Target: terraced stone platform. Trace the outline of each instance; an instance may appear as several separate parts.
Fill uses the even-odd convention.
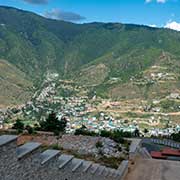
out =
[[[128,165],[128,161],[123,161],[120,165],[118,169],[114,169],[103,166],[102,165],[81,159],[75,158],[74,156],[61,153],[59,150],[55,150],[51,149],[43,150],[40,143],[34,142],[29,142],[24,144],[20,146],[17,146],[17,136],[2,135],[4,136],[0,136],[0,180],[61,180],[97,180],[122,180],[127,169]]]

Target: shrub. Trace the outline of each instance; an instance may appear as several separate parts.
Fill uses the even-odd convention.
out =
[[[110,132],[112,131],[102,130],[100,134],[101,137],[111,137],[112,133]]]
[[[62,150],[62,147],[58,144],[52,144],[50,147],[55,150]]]
[[[81,128],[77,129],[76,130],[74,134],[76,135],[80,135],[91,136],[98,136],[98,134],[92,131],[90,131],[83,125]]]
[[[122,131],[114,131],[112,134],[112,138],[115,142],[123,144],[124,142]]]
[[[24,129],[24,123],[21,121],[23,120],[17,119],[15,123],[12,128],[17,130],[19,133],[22,133]]]
[[[26,126],[26,130],[27,130],[29,134],[33,134],[35,132],[33,127],[32,127],[28,125]]]
[[[103,137],[107,137],[115,141],[115,142],[123,144],[124,143],[124,139],[122,138],[126,137],[130,137],[133,135],[131,133],[127,132],[119,131],[121,130],[109,131],[103,130],[102,132],[101,130],[100,136]]]
[[[104,156],[100,158],[100,161],[108,167],[117,169],[121,163],[124,159],[123,157],[108,157]]]
[[[102,148],[103,146],[102,142],[100,141],[99,140],[96,144],[96,148]]]
[[[175,141],[180,142],[180,132],[178,133],[173,133],[171,136],[171,138]]]

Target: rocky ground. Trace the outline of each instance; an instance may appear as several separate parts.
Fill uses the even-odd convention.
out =
[[[34,135],[36,136],[30,135],[23,135],[19,137],[18,142],[19,145],[24,143],[28,141],[34,141],[39,142],[46,146],[60,145],[59,146],[59,147],[65,150],[74,151],[79,154],[82,155],[91,155],[97,157],[101,155],[102,155],[109,158],[110,157],[124,157],[127,153],[126,149],[123,145],[119,144],[108,138],[98,137],[82,136],[68,135],[64,135],[60,138],[54,137],[56,136],[38,135]]]
[[[79,136],[65,135],[59,140],[59,144],[65,149],[74,150],[83,155],[91,155],[98,156],[101,154],[102,154],[107,157],[116,157],[123,156],[124,153],[126,153],[125,148],[120,144],[118,144],[112,140],[108,138],[97,137]]]

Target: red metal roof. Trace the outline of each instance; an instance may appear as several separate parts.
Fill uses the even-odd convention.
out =
[[[152,151],[151,154],[152,158],[163,159],[167,159],[168,156],[180,157],[180,150],[177,150],[169,148],[165,148],[161,151]]]
[[[151,154],[152,158],[162,159],[166,159],[168,157],[166,156],[161,154],[163,153],[156,151],[151,151]]]
[[[162,151],[162,155],[169,156],[180,156],[180,151],[179,150],[175,150],[170,148],[164,148]]]

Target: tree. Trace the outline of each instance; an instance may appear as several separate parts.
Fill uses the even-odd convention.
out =
[[[58,118],[57,118],[55,113],[53,112],[51,113],[50,113],[48,117],[45,121],[41,121],[40,124],[40,130],[44,131],[48,131],[53,132],[57,135],[59,135],[59,133],[64,133],[66,128],[67,122],[66,118],[64,117],[60,119],[62,120],[58,120]]]
[[[124,143],[125,141],[124,142],[124,137],[131,137],[132,136],[130,132],[124,132],[120,130],[116,130],[112,131],[102,130],[100,134],[101,137],[108,137],[118,143]]]
[[[171,138],[175,141],[180,142],[180,131],[177,133],[173,133],[171,136]]]
[[[17,119],[15,123],[12,128],[17,130],[19,133],[23,132],[24,128],[24,123],[21,121],[23,120]]]
[[[29,134],[33,134],[35,132],[33,127],[32,127],[28,125],[26,126],[26,130],[27,130]]]
[[[145,128],[144,131],[145,134],[149,132],[148,129]]]
[[[135,136],[135,137],[139,137],[140,135],[139,129],[137,127],[134,132]]]
[[[100,132],[100,136],[103,137],[111,137],[112,136],[112,132],[111,131],[103,130]]]
[[[103,146],[102,142],[101,141],[97,141],[96,144],[96,148],[99,149],[97,148],[102,148]]]
[[[98,134],[92,131],[89,131],[85,125],[82,125],[82,127],[77,129],[76,130],[74,134],[77,135],[91,136],[98,136]]]

